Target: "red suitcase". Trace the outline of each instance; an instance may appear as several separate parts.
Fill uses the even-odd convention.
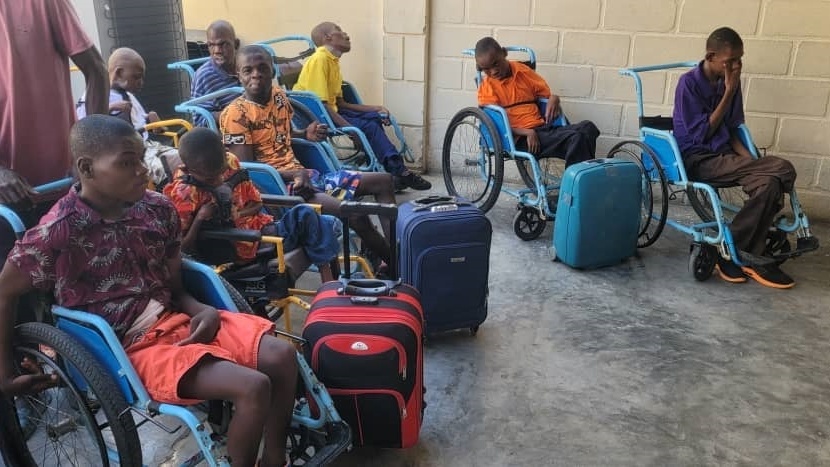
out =
[[[414,445],[418,439],[424,410],[423,363],[423,339],[424,319],[418,290],[399,282],[364,279],[344,279],[322,285],[313,301],[303,331],[303,337],[307,340],[306,357],[316,375],[326,386],[338,411],[351,427],[355,444],[381,447],[406,448]],[[370,213],[389,216],[394,227],[397,206],[346,202],[341,207],[344,217],[353,212]],[[395,265],[390,264],[390,271],[395,274]],[[348,245],[344,253],[348,256]]]

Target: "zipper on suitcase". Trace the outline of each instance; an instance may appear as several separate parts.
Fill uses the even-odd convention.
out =
[[[378,341],[390,344],[394,347],[398,354],[398,371],[401,376],[402,381],[406,381],[407,377],[407,369],[406,352],[403,346],[397,340],[384,336],[360,334],[332,334],[323,337],[316,342],[312,351],[312,368],[319,368],[319,350],[322,346],[330,341],[337,340],[350,340],[355,341],[355,343],[367,341]],[[331,350],[337,351],[335,348]]]

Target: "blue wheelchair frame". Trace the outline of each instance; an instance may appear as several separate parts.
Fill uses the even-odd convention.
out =
[[[310,50],[314,50],[316,47],[311,38],[307,36],[299,35],[289,35],[261,41],[254,44],[260,45],[267,49],[275,58],[277,54],[272,45],[280,42],[299,41],[304,42],[309,45]],[[171,63],[166,66],[170,70],[179,70],[183,71],[187,74],[191,81],[195,78],[195,73],[197,68],[208,61],[210,56],[193,59],[189,59]],[[281,76],[280,74],[279,67],[275,67],[275,74],[274,78],[277,79]]]
[[[688,225],[672,219],[662,219],[653,214],[654,221],[662,222],[692,237],[694,244],[700,245],[705,244],[716,246],[724,257],[733,261],[740,266],[746,264],[741,258],[735,246],[724,210],[737,213],[742,207],[722,203],[715,188],[708,184],[689,180],[678,145],[671,131],[641,125],[639,130],[640,141],[652,150],[655,155],[668,185],[681,190],[695,189],[705,192],[715,217],[714,221]],[[677,68],[689,68],[698,66],[698,61],[690,61],[622,69],[618,73],[634,78],[639,121],[645,116],[640,73]],[[794,215],[792,221],[782,217],[775,226],[785,233],[796,233],[799,238],[811,237],[808,218],[802,209],[795,188],[789,195],[791,207]],[[761,156],[751,137],[748,127],[743,123],[738,129],[738,137],[754,158]],[[647,174],[651,168],[643,157],[643,163]],[[650,183],[660,181],[652,179]]]
[[[497,134],[492,136],[484,123],[478,125],[482,138],[477,164],[481,178],[488,183],[484,193],[496,187],[501,191],[518,199],[520,214],[535,216],[541,221],[552,220],[555,216],[555,206],[550,206],[547,195],[559,189],[561,181],[560,177],[548,174],[542,170],[538,158],[531,153],[517,149],[511,127],[505,109],[496,105],[486,105],[480,107],[493,124]],[[531,188],[512,189],[503,186],[503,180],[493,180],[494,177],[487,173],[487,162],[488,154],[493,154],[495,146],[494,141],[497,137],[503,153],[516,162],[527,161],[535,186]],[[506,49],[511,52],[521,52],[527,54],[530,62],[535,64],[536,58],[535,52],[531,48],[523,46],[507,46]],[[570,124],[563,112],[551,125],[564,126]],[[543,116],[548,103],[548,99],[538,99],[538,105]],[[475,49],[464,49],[461,55],[475,57]],[[480,71],[475,78],[476,86],[480,84],[482,76]],[[528,240],[541,234],[541,230],[533,236],[521,237]],[[519,216],[514,221],[514,227],[518,229]],[[450,168],[444,167],[445,177]],[[495,158],[502,158],[502,154],[496,154]],[[450,150],[445,146],[444,151]]]
[[[130,407],[130,412],[170,433],[178,429],[169,429],[153,419],[156,415],[168,415],[179,419],[192,433],[199,447],[199,451],[182,463],[180,467],[192,467],[205,460],[211,467],[230,467],[229,462],[216,458],[219,445],[211,436],[213,431],[203,423],[187,407],[156,402],[152,400],[130,362],[120,341],[111,327],[102,317],[89,313],[53,305],[52,310],[56,327],[74,338],[95,357],[117,384]],[[341,424],[342,420],[326,388],[316,377],[301,353],[296,353],[300,375],[319,412],[318,416],[314,416],[308,403],[298,405],[293,414],[291,422],[317,431],[328,423]],[[182,259],[183,284],[196,298],[218,309],[239,312],[238,308],[218,276],[211,267],[188,259]],[[0,215],[12,228],[19,238],[25,233],[26,228],[19,216],[7,206],[0,204]],[[37,193],[48,193],[69,189],[73,179],[66,178],[35,187]],[[108,457],[115,462],[119,461],[118,452],[108,446]],[[295,341],[302,342],[298,337],[277,332]],[[80,379],[74,383],[79,387],[86,385]],[[74,374],[70,368],[70,378]]]

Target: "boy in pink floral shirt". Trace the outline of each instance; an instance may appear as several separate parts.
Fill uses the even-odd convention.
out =
[[[56,383],[47,375],[15,375],[11,347],[16,299],[33,288],[53,291],[57,305],[85,310],[103,317],[119,336],[132,363],[152,398],[163,403],[187,403],[209,399],[230,400],[236,409],[228,431],[228,451],[235,465],[254,465],[260,443],[264,436],[263,465],[284,465],[286,430],[293,408],[297,374],[295,352],[289,344],[272,336],[273,323],[255,316],[221,311],[197,301],[183,289],[181,277],[180,223],[173,205],[162,195],[146,190],[149,172],[143,163],[144,147],[141,138],[129,124],[115,117],[92,115],[76,123],[70,134],[70,148],[80,181],[13,249],[0,275],[0,392],[10,398]]]

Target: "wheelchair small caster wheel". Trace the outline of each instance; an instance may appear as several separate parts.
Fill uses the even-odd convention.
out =
[[[524,206],[520,208],[516,214],[513,221],[514,232],[519,238],[525,241],[533,240],[539,237],[545,229],[546,224],[545,220],[541,218],[540,213],[534,208]]]
[[[689,268],[694,278],[698,281],[704,281],[710,278],[714,270],[718,257],[717,249],[713,245],[694,243],[691,247],[689,264]]]
[[[479,326],[473,326],[469,328],[470,334],[470,335],[474,337],[476,336],[479,329]]]

